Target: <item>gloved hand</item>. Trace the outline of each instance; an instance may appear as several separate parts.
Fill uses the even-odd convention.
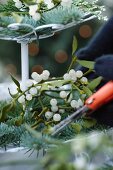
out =
[[[79,59],[84,60],[88,60],[92,61],[96,59],[97,58],[101,57],[103,55],[109,54],[113,54],[113,17],[109,19],[100,29],[97,33],[89,43],[87,46],[87,47],[80,49],[76,54]]]
[[[95,69],[97,75],[101,76],[103,77],[105,81],[112,80],[113,80],[113,55],[104,55],[106,56],[99,57],[99,58],[94,61],[96,61],[94,69]],[[111,101],[111,102],[103,106],[92,114],[93,117],[97,119],[97,121],[103,124],[109,125],[109,126],[113,127],[113,101]],[[101,86],[103,85],[102,83]]]
[[[101,85],[101,86],[105,84],[107,81],[112,80],[113,80],[113,16],[112,18],[108,20],[108,21],[100,30],[95,36],[92,40],[87,47],[80,50],[76,53],[78,59],[85,60],[95,61],[95,67],[94,65],[95,73],[96,75],[101,76],[105,79],[104,80]],[[92,114],[93,117],[96,118],[99,123],[105,124],[113,127],[113,101],[111,101],[111,102],[103,106]],[[95,76],[95,75],[92,74],[87,78],[91,78]],[[100,89],[100,86],[99,87]]]

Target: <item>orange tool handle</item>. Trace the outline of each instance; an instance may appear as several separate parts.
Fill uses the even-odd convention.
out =
[[[97,109],[103,105],[107,103],[111,100],[113,100],[113,81],[110,81],[102,87],[95,93],[88,98],[85,102],[85,104],[88,108],[92,110],[92,111]]]

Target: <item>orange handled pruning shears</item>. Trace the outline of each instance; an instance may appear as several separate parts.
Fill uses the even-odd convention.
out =
[[[53,127],[53,130],[51,134],[53,136],[60,132],[60,131],[74,120],[82,116],[88,114],[86,113],[91,113],[98,109],[98,108],[112,100],[113,100],[113,81],[111,81],[109,82],[102,87],[95,93],[88,98],[85,102],[84,106],[79,109],[68,117],[62,121],[58,124]]]

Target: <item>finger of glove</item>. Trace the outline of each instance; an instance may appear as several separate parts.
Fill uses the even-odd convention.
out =
[[[103,55],[104,54],[112,54],[113,52],[113,30],[112,32],[113,28],[113,15],[97,32],[88,44],[86,48],[83,48],[76,52],[78,53],[75,54],[79,59],[84,60],[90,60],[90,61],[94,60],[99,57]]]
[[[83,48],[79,50],[74,54],[76,55],[78,59],[83,60],[88,60],[92,61],[93,59],[92,55],[93,57],[93,53],[89,50],[91,49],[85,48]]]
[[[109,80],[113,80],[113,55],[105,55],[95,60],[96,63],[95,64],[94,68],[97,74],[98,75],[103,77],[104,79]]]

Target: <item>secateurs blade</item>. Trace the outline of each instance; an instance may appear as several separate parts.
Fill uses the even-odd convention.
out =
[[[84,115],[86,115],[93,112],[99,108],[103,105],[107,103],[112,100],[113,100],[113,81],[110,81],[102,87],[95,93],[88,98],[85,102],[84,106],[80,108],[68,117],[62,121],[58,124],[54,126],[52,131],[51,136],[53,136],[57,134],[61,131],[62,131],[64,127],[65,127],[72,122],[72,121],[77,119],[83,116]]]

